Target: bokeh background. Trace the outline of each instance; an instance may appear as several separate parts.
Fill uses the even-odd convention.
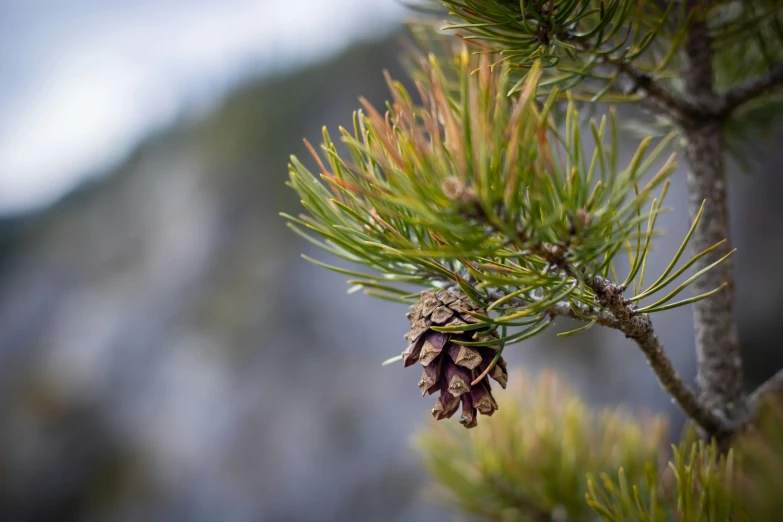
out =
[[[346,292],[343,277],[306,264],[298,254],[322,255],[287,230],[278,212],[298,213],[297,197],[284,186],[289,153],[304,156],[303,137],[318,143],[321,126],[347,124],[361,94],[379,105],[385,98],[383,67],[400,76],[398,40],[402,22],[412,15],[395,0],[0,0],[0,521],[430,521],[455,519],[446,507],[428,501],[428,481],[411,447],[411,435],[428,420],[429,403],[418,396],[416,373],[379,364],[402,350],[407,323],[401,306]],[[771,139],[751,172],[731,171],[731,204],[736,256],[739,317],[750,388],[783,365],[779,339],[783,218],[780,139]],[[566,340],[551,333],[514,348],[509,365],[533,373],[549,367],[558,371],[593,403],[671,413],[675,430],[682,419],[648,369],[642,355],[619,334],[597,330]],[[656,326],[678,368],[689,380],[695,375],[690,310],[679,309],[656,316]],[[669,235],[658,242],[650,271],[662,270],[688,226],[683,172],[676,174],[669,202],[676,210],[660,218]]]

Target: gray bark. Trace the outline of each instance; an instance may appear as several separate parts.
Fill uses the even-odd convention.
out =
[[[689,212],[694,219],[705,198],[707,202],[700,224],[690,242],[694,255],[726,238],[726,243],[715,252],[716,259],[731,250],[722,123],[715,110],[722,101],[714,92],[710,35],[704,22],[695,21],[690,30],[683,55],[683,74],[687,97],[691,103],[703,109],[680,121],[686,143],[686,156],[688,163]],[[728,287],[712,297],[693,304],[696,349],[698,365],[697,381],[701,392],[701,402],[715,412],[730,419],[736,419],[744,415],[743,376],[739,343],[733,308],[734,294],[733,261],[729,258],[694,282],[691,288],[696,295],[715,289],[725,282]],[[694,266],[697,271],[715,260],[705,256]]]
[[[761,402],[766,399],[768,395],[778,395],[783,393],[783,368],[774,375],[755,390],[747,399],[747,406],[750,413],[755,415]]]
[[[644,354],[651,368],[658,378],[662,388],[667,391],[688,416],[698,424],[706,433],[722,436],[725,429],[722,419],[701,400],[695,394],[684,382],[671,363],[654,331],[649,315],[636,313],[635,307],[623,298],[621,289],[604,278],[594,277],[587,282],[595,293],[595,300],[613,315],[616,321],[613,327],[623,332],[626,337],[634,341]]]
[[[635,306],[624,298],[622,289],[610,281],[599,276],[593,276],[585,282],[594,291],[597,307],[590,306],[577,302],[559,302],[549,308],[548,313],[553,317],[561,316],[581,320],[595,320],[598,324],[621,331],[626,337],[634,341],[645,356],[651,368],[656,375],[662,388],[667,391],[688,417],[692,419],[704,432],[722,439],[733,428],[724,423],[723,419],[705,406],[677,372],[654,331],[649,315],[637,313]],[[574,273],[573,268],[564,262],[558,263],[566,273]],[[505,296],[502,293],[490,290],[490,297],[495,300]],[[525,300],[516,299],[513,301],[520,305],[528,304]]]

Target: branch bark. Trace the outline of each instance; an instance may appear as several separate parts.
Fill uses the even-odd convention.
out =
[[[698,424],[706,433],[713,434],[726,432],[726,424],[723,419],[708,408],[700,401],[696,394],[682,379],[673,366],[656,335],[649,316],[645,314],[636,314],[634,305],[622,298],[622,290],[610,281],[601,277],[594,277],[586,281],[595,294],[595,299],[600,306],[593,307],[580,303],[558,302],[547,310],[551,316],[559,316],[582,320],[586,318],[595,319],[598,324],[618,330],[634,341],[646,357],[662,388],[670,394],[688,417]],[[491,298],[498,299],[503,295],[490,292]]]
[[[732,420],[744,415],[743,375],[738,336],[733,309],[734,289],[733,262],[731,258],[706,273],[692,284],[694,294],[705,293],[727,282],[727,289],[709,298],[693,304],[698,366],[697,380],[701,393],[700,400],[710,409]],[[688,174],[689,210],[693,220],[705,199],[707,203],[699,226],[692,237],[691,244],[694,254],[700,252],[724,239],[728,241],[713,255],[722,257],[731,249],[727,200],[722,123],[720,118],[703,115],[679,121],[686,143],[685,153],[689,166]],[[713,77],[711,43],[708,29],[704,20],[695,20],[690,28],[683,54],[683,76],[688,99],[701,99],[705,105],[719,103],[713,87]],[[695,269],[700,270],[712,262],[706,256],[697,262]]]
[[[654,331],[652,323],[647,314],[636,314],[634,306],[623,298],[621,289],[610,281],[601,277],[594,277],[587,282],[593,291],[599,304],[610,312],[617,320],[616,328],[624,333],[626,337],[635,341],[647,359],[650,366],[658,378],[661,386],[672,396],[687,415],[709,434],[715,434],[724,431],[725,421],[713,411],[709,409],[683,381],[672,365]]]
[[[640,91],[643,95],[641,102],[649,107],[648,108],[665,114],[674,121],[678,121],[686,117],[693,109],[689,105],[687,101],[681,98],[676,94],[657,82],[647,74],[635,68],[630,63],[609,61],[611,65],[633,82],[633,91]]]
[[[783,368],[775,374],[756,389],[747,399],[747,406],[749,411],[755,413],[764,397],[770,394],[776,394],[783,393]]]
[[[614,317],[615,322],[605,316],[603,320],[609,325],[623,332],[627,338],[634,340],[644,354],[662,386],[674,399],[688,416],[693,420],[710,436],[716,436],[722,441],[726,439],[726,433],[732,431],[732,424],[721,408],[715,408],[705,400],[706,396],[697,397],[693,390],[685,384],[666,355],[653,329],[651,320],[647,314],[638,314],[634,305],[623,298],[623,289],[599,275],[586,278],[586,283],[594,293],[596,302]],[[535,253],[548,261],[552,266],[556,266],[565,274],[577,280],[586,275],[568,263],[563,257],[558,248],[548,248],[542,245],[535,249]]]
[[[604,309],[596,307],[589,307],[581,303],[576,303],[560,302],[553,305],[548,311],[552,316],[558,316],[567,317],[578,320],[582,320],[586,317],[592,320],[596,320],[597,324],[614,329],[621,329],[621,325],[615,316],[610,312]],[[576,308],[576,313],[573,309]]]
[[[728,91],[723,96],[724,104],[723,108],[724,116],[728,116],[736,109],[743,104],[755,98],[764,94],[774,88],[783,85],[783,63],[778,63],[771,67],[767,73],[751,80]]]

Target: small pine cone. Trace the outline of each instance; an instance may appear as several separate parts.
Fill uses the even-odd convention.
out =
[[[494,333],[473,337],[474,332],[443,333],[432,330],[432,326],[456,326],[479,322],[470,312],[486,315],[486,311],[477,307],[463,292],[453,289],[423,292],[419,302],[412,306],[407,316],[410,322],[410,330],[405,336],[409,343],[402,355],[405,368],[419,361],[424,368],[419,384],[422,395],[440,393],[431,414],[438,420],[452,417],[461,405],[463,410],[459,420],[467,429],[477,425],[477,414],[491,415],[499,408],[492,394],[489,378],[494,379],[505,389],[508,378],[505,361],[501,357],[486,376],[474,386],[472,382],[485,371],[497,353],[498,345],[474,347],[463,346],[453,341],[491,341],[498,338]]]

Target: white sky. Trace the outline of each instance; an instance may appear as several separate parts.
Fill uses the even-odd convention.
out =
[[[338,50],[356,37],[372,35],[389,29],[407,14],[398,0],[0,0],[0,215],[35,209],[51,202],[91,174],[108,167],[123,157],[148,131],[172,121],[185,110],[208,104],[244,75],[272,66],[301,62]]]

